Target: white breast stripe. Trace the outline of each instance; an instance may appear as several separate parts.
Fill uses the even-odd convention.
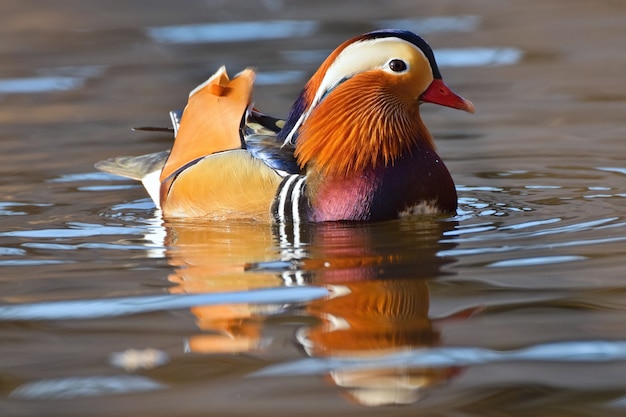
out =
[[[285,206],[287,198],[291,184],[297,180],[298,175],[290,175],[284,182],[280,190],[278,197],[278,206],[277,213],[278,219],[282,224],[287,220],[285,214]]]
[[[303,271],[289,271],[281,274],[281,277],[287,287],[298,286],[302,286],[306,284],[306,278]]]
[[[303,176],[298,179],[298,180],[293,189],[291,197],[292,207],[292,219],[293,223],[299,223],[301,219],[300,218],[300,200],[302,193],[303,187],[305,183],[305,177]]]
[[[292,194],[292,214],[293,236],[294,247],[300,247],[301,243],[300,230],[301,213],[300,209],[300,203],[305,182],[305,177],[303,176],[298,179],[298,180],[293,189]]]

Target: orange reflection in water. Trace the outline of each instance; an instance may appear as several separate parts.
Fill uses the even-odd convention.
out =
[[[167,226],[167,241],[170,264],[177,267],[169,277],[170,282],[177,284],[169,289],[171,293],[201,293],[242,291],[280,286],[282,282],[274,273],[262,273],[250,275],[243,274],[243,265],[252,261],[271,260],[275,252],[270,249],[274,247],[272,231],[267,225],[249,224],[237,224],[231,227],[216,223],[178,223]],[[261,342],[261,332],[263,317],[272,312],[273,307],[265,305],[253,305],[243,303],[193,307],[191,311],[197,317],[197,325],[204,333],[192,336],[187,341],[189,350],[195,352],[210,353],[245,352],[257,349]]]
[[[347,283],[338,296],[312,302],[308,307],[308,311],[322,319],[322,323],[312,328],[304,328],[299,332],[298,339],[309,356],[330,358],[373,359],[395,353],[437,345],[440,341],[440,334],[428,316],[429,304],[429,292],[425,279],[387,279]],[[433,369],[404,367],[384,368],[379,367],[370,369],[334,370],[329,375],[329,381],[343,388],[346,396],[359,403],[370,406],[388,404],[409,403],[417,401],[425,388],[434,386],[446,381],[458,373],[456,368]]]
[[[330,289],[332,296],[304,305],[306,313],[319,319],[318,324],[298,330],[297,340],[310,357],[373,359],[396,352],[434,346],[440,343],[440,334],[429,318],[429,294],[427,279],[440,275],[444,260],[435,255],[443,248],[439,242],[443,232],[454,225],[434,220],[392,222],[370,225],[338,224],[310,225],[298,228],[245,224],[226,226],[222,224],[178,224],[168,226],[169,260],[176,268],[170,279],[176,285],[171,292],[226,292],[291,285],[323,285]],[[458,369],[397,368],[380,368],[336,370],[329,373],[329,381],[342,388],[347,397],[362,404],[371,406],[394,403],[410,403],[418,400],[424,388],[435,386],[458,374]],[[245,352],[260,349],[263,345],[262,331],[265,317],[279,311],[283,306],[237,304],[197,307],[192,309],[202,333],[189,338],[188,346],[191,351],[204,353]],[[282,259],[283,270],[263,268],[266,263]]]
[[[317,249],[311,253],[313,259],[326,259],[327,265],[338,267],[319,270],[314,279],[316,283],[330,284],[335,290],[333,296],[309,303],[306,311],[322,320],[318,326],[300,329],[298,340],[310,357],[362,359],[374,359],[387,355],[414,349],[435,346],[440,342],[440,335],[429,318],[429,293],[427,279],[440,275],[443,261],[435,255],[441,248],[439,241],[446,223],[426,222],[399,222],[382,233],[376,227],[373,234],[371,228],[343,228],[340,232],[328,230],[315,236],[324,244],[312,245]],[[439,369],[415,368],[376,368],[349,370],[337,369],[329,373],[328,380],[342,388],[344,395],[351,400],[367,406],[416,402],[425,388],[435,386],[448,380],[459,372],[457,368]],[[333,245],[339,234],[342,244]]]

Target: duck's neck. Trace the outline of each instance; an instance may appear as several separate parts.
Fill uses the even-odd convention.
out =
[[[366,169],[360,172],[347,175],[331,177],[314,171],[307,174],[306,196],[309,202],[310,210],[309,218],[313,221],[334,221],[338,220],[361,221],[394,219],[404,214],[415,213],[453,213],[457,206],[457,197],[453,181],[447,169],[437,154],[428,146],[414,150],[410,154],[397,159],[392,165],[381,164],[376,167]]]

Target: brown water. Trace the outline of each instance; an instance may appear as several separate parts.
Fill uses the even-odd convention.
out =
[[[0,139],[0,416],[13,416],[380,415],[467,416],[614,416],[626,414],[626,182],[626,77],[626,3],[620,0],[437,1],[209,1],[201,2],[34,0],[2,3],[0,18]],[[457,184],[460,197],[459,215],[446,219],[415,219],[367,225],[325,225],[293,230],[246,224],[164,224],[139,185],[94,171],[93,162],[110,156],[148,153],[169,147],[169,136],[129,131],[136,125],[167,126],[167,111],[184,106],[187,93],[223,63],[233,72],[252,65],[261,73],[255,101],[262,110],[283,117],[302,85],[327,52],[347,38],[383,26],[414,28],[433,45],[448,86],[477,104],[477,115],[424,105],[424,117]]]

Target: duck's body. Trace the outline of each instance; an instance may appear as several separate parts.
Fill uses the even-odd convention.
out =
[[[362,221],[391,219],[406,213],[423,212],[454,213],[457,203],[455,187],[449,172],[435,151],[432,139],[419,115],[419,103],[430,102],[473,112],[473,105],[455,94],[443,84],[430,47],[418,36],[406,31],[387,30],[372,32],[350,40],[339,46],[327,59],[306,85],[284,123],[250,109],[254,72],[248,68],[230,81],[223,68],[191,93],[181,119],[173,117],[176,140],[169,156],[163,153],[135,158],[119,158],[102,162],[97,165],[102,170],[142,180],[156,204],[162,209],[165,217],[199,217],[215,219],[245,218],[263,221]]]

